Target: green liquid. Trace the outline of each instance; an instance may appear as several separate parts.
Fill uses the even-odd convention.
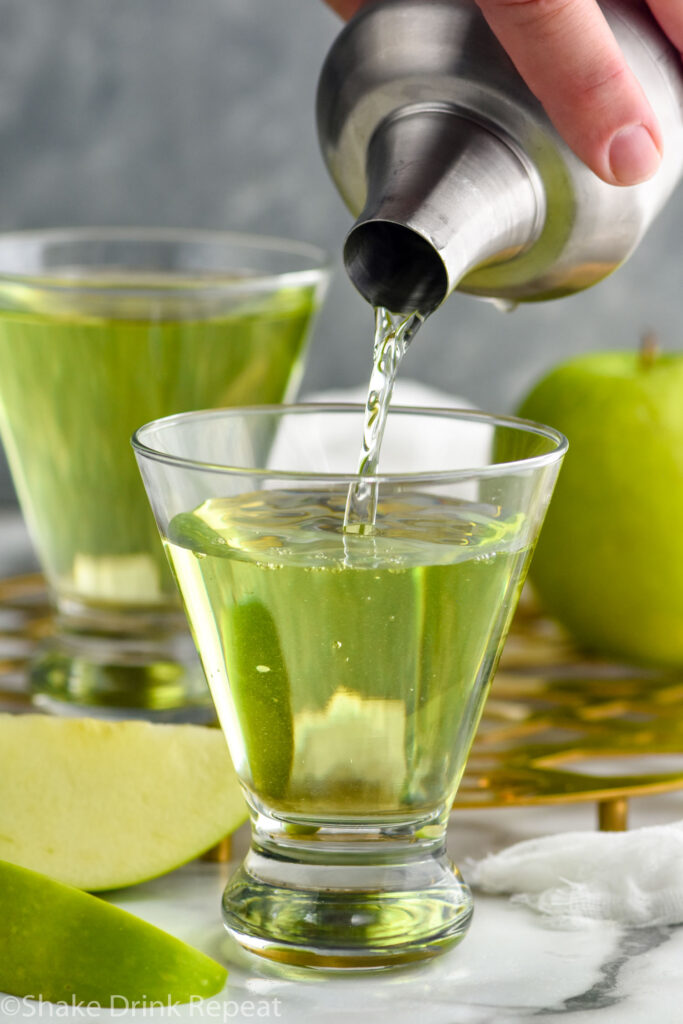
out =
[[[345,492],[267,491],[207,501],[193,512],[176,516],[169,525],[167,548],[233,759],[245,785],[274,812],[316,821],[397,819],[434,813],[452,798],[460,778],[527,561],[527,530],[522,516],[507,517],[501,510],[413,492],[379,502],[372,537],[344,533]]]
[[[34,294],[22,286],[19,310],[16,290],[0,291],[0,430],[19,498],[43,566],[60,600],[91,606],[154,607],[177,602],[176,589],[159,542],[158,533],[129,442],[134,429],[154,418],[193,409],[282,401],[296,382],[315,300],[314,288],[286,289],[263,298],[244,298],[240,307],[208,317],[197,298],[197,314],[184,320],[192,295],[168,286],[162,302],[144,297],[144,292],[106,298],[106,280],[101,293],[63,301],[36,287]],[[80,302],[109,309],[89,316],[77,308]]]

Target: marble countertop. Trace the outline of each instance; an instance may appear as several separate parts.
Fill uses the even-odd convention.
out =
[[[677,1024],[683,1017],[680,1005],[683,989],[683,927],[626,929],[607,922],[576,931],[556,930],[541,916],[504,898],[475,894],[475,913],[469,933],[457,948],[422,966],[382,973],[340,977],[297,969],[285,969],[243,952],[223,932],[220,920],[220,896],[232,866],[196,862],[160,879],[114,895],[112,901],[195,945],[227,964],[230,976],[224,993],[202,1006],[179,1007],[153,1016],[183,1021],[272,1019],[292,1024],[347,1024],[353,1020],[397,1024],[497,1024],[565,1021],[569,1024],[633,1024],[655,1020],[660,1024]],[[534,835],[595,826],[593,807],[586,805],[552,809],[542,808],[453,813],[448,836],[452,854],[458,863]],[[632,825],[653,824],[683,817],[683,795],[633,800]],[[234,846],[238,855],[248,838],[242,830]],[[119,1019],[140,1019],[120,1009]]]
[[[286,1024],[348,1024],[353,1020],[382,1024],[538,1024],[560,1020],[569,1024],[677,1024],[683,1017],[680,1005],[683,992],[683,927],[626,929],[607,922],[576,931],[556,930],[543,917],[504,898],[475,894],[475,913],[469,933],[458,947],[427,964],[383,973],[343,976],[286,968],[244,953],[223,931],[220,916],[220,896],[235,861],[230,864],[192,863],[162,878],[109,895],[111,901],[201,949],[227,965],[230,977],[223,993],[203,1003],[166,1009],[131,1009],[121,1005],[110,1011],[98,1011],[89,1019],[133,1021],[147,1020],[218,1021],[276,1020]],[[594,808],[586,806],[457,812],[452,815],[449,833],[451,852],[459,863],[523,838],[569,829],[594,827]],[[683,795],[634,800],[633,825],[665,822],[683,816]],[[0,1020],[3,1024],[39,1016],[35,1005],[0,996]],[[43,1004],[39,1017],[84,1020],[82,1012]],[[234,844],[236,858],[244,850],[248,836],[241,829]]]
[[[459,947],[424,965],[382,973],[342,976],[284,968],[242,952],[222,931],[219,899],[232,865],[195,862],[154,881],[109,895],[108,899],[225,962],[230,972],[225,992],[204,1003],[167,1009],[119,1007],[97,1011],[26,1002],[0,994],[0,1024],[27,1019],[231,1021],[274,1020],[289,1024],[341,1024],[357,1020],[398,1024],[497,1024],[565,1021],[569,1024],[676,1024],[683,1019],[683,927],[626,929],[608,922],[573,931],[555,929],[547,919],[504,898],[475,894],[475,914],[469,933]],[[453,812],[449,828],[449,848],[458,865],[520,840],[548,833],[596,828],[596,809],[588,803],[564,806]],[[0,512],[0,574],[7,575],[35,567],[25,533],[16,512]],[[683,819],[683,793],[631,800],[630,827]],[[249,840],[246,828],[235,836],[234,853],[238,859]]]

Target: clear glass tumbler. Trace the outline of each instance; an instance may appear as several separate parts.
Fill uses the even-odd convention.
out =
[[[361,406],[299,406],[196,412],[155,421],[138,430],[132,442],[252,817],[252,847],[223,895],[227,929],[247,948],[278,960],[328,967],[376,968],[433,955],[463,937],[473,910],[469,890],[447,855],[445,826],[567,443],[560,434],[543,426],[471,412],[403,408],[390,410],[379,475],[363,480],[377,492],[376,521],[343,529],[348,490],[360,484],[354,470],[364,418]]]
[[[311,322],[329,276],[324,255],[314,247],[281,240],[210,232],[128,229],[88,229],[0,234],[0,429],[19,499],[58,613],[55,632],[31,670],[36,701],[54,710],[87,709],[90,713],[199,721],[214,713],[128,441],[133,430],[148,419],[190,409],[278,402],[291,396],[299,381]]]

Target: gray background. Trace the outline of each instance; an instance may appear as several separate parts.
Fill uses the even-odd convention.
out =
[[[0,230],[50,226],[95,225],[158,225],[234,229],[289,236],[317,242],[338,256],[350,219],[325,172],[318,150],[313,115],[316,80],[322,60],[341,24],[319,0],[0,0]],[[678,348],[683,296],[679,256],[683,234],[683,189],[678,192],[629,263],[612,278],[580,296],[501,314],[486,303],[455,295],[425,326],[405,360],[404,375],[461,395],[498,413],[512,410],[532,381],[557,360],[583,350],[634,346],[643,330],[656,329],[665,348]],[[355,385],[367,379],[371,349],[372,315],[338,268],[329,298],[319,317],[303,390]],[[0,500],[12,500],[5,470],[0,477]]]

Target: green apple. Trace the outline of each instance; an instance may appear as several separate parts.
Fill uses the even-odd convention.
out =
[[[0,990],[12,995],[69,1004],[95,1004],[121,1010],[136,1001],[144,1005],[186,1003],[197,997],[209,997],[222,989],[228,974],[224,967],[195,949],[133,915],[72,887],[63,885],[42,874],[0,860]]]
[[[92,891],[118,888],[158,876],[200,855],[246,820],[248,811],[221,731],[194,725],[160,725],[137,721],[110,721],[30,715],[0,714],[0,859],[47,874],[58,881]]]
[[[522,416],[550,424],[566,434],[570,444],[529,574],[542,602],[584,648],[626,660],[670,666],[683,665],[683,532],[679,526],[683,507],[683,353],[661,354],[650,348],[639,352],[612,352],[583,355],[556,368],[535,386],[518,411]]]

